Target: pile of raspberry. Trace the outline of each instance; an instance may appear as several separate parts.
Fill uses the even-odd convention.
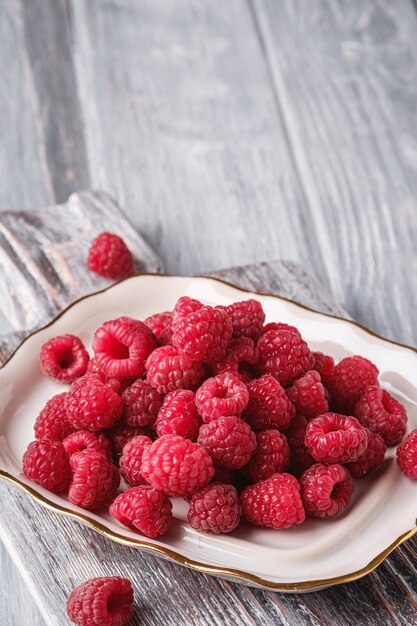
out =
[[[311,350],[296,327],[282,322],[266,322],[261,303],[251,298],[228,306],[210,306],[186,296],[179,299],[172,311],[160,312],[142,321],[126,317],[106,321],[94,332],[91,357],[80,338],[70,334],[51,338],[40,350],[40,365],[46,376],[69,386],[49,400],[36,419],[35,438],[23,456],[23,471],[27,478],[56,493],[65,493],[71,503],[85,509],[108,512],[126,527],[152,538],[165,534],[173,521],[171,498],[183,498],[189,503],[188,522],[199,532],[222,533],[232,532],[243,520],[254,525],[282,529],[303,523],[306,517],[333,517],[344,513],[352,500],[356,480],[383,471],[386,448],[400,443],[406,432],[407,415],[403,405],[378,383],[378,367],[362,356],[348,356],[335,364],[331,356]],[[417,478],[417,433],[411,433],[398,449],[398,464],[407,477]]]

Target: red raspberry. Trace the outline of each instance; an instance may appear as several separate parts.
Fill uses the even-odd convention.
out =
[[[111,463],[107,459],[102,453],[92,449],[85,449],[72,455],[70,459],[70,463],[72,472],[72,478],[69,489],[68,498],[71,503],[88,510],[97,510],[109,504],[115,497],[120,481],[120,477],[118,469]]]
[[[122,393],[122,399],[124,406],[124,418],[128,425],[136,427],[139,426],[152,426],[155,422],[159,410],[162,404],[163,396],[146,381],[138,379]]]
[[[166,434],[175,434],[191,440],[195,441],[197,437],[200,424],[200,420],[197,411],[194,392],[187,390],[174,390],[166,395],[157,417],[156,424],[156,431],[159,437]]]
[[[120,397],[111,389],[101,382],[97,376],[89,375],[79,379],[73,383],[65,399],[65,406],[69,422],[74,428],[89,430],[94,432],[104,429],[110,428],[117,420],[121,416],[123,407]]]
[[[39,356],[41,369],[44,375],[62,383],[68,383],[85,374],[88,365],[89,355],[82,342],[77,336],[70,334],[66,334],[49,339],[42,347]]]
[[[176,323],[173,334],[172,341],[181,353],[194,361],[203,361],[209,363],[217,362],[222,359],[225,355],[228,344],[232,334],[232,323],[226,312],[222,309],[207,306],[203,306],[198,310],[191,313]]]
[[[189,522],[192,527],[200,532],[204,532],[216,534],[232,532],[240,523],[241,507],[235,487],[231,485],[215,482],[202,488],[192,496],[187,517]]]
[[[321,352],[315,351],[317,352],[312,352],[314,358],[314,362],[313,369],[319,372],[322,377],[330,376],[333,372],[335,366],[334,361],[332,357]]]
[[[250,478],[252,482],[257,482],[265,479],[276,473],[281,473],[286,471],[288,467],[290,459],[290,450],[285,435],[276,430],[267,430],[257,434],[256,437],[257,442],[256,449],[249,463],[244,469],[244,473]]]
[[[198,438],[198,442],[208,451],[214,463],[219,466],[223,466],[230,469],[239,469],[248,463],[256,447],[256,437],[249,425],[240,418],[235,416],[223,416],[207,424],[201,426]]]
[[[271,528],[282,529],[301,524],[305,518],[305,513],[300,494],[300,485],[297,479],[288,473],[279,473],[248,487],[241,494],[241,501],[244,518],[252,524]]]
[[[223,307],[231,320],[233,328],[233,338],[247,337],[256,342],[261,335],[265,316],[261,303],[253,298],[247,300],[233,303],[225,307]]]
[[[123,423],[119,423],[106,432],[113,446],[116,455],[120,455],[125,445],[135,437],[140,436],[146,436],[151,438],[153,431],[147,427],[132,427]]]
[[[301,489],[301,495],[307,515],[318,517],[334,517],[342,514],[349,504],[354,488],[354,484],[351,476],[348,470],[341,465],[335,464],[327,466],[317,463],[312,466],[304,472],[300,479]]]
[[[287,391],[288,397],[295,407],[296,411],[308,417],[314,417],[328,411],[329,407],[325,389],[321,382],[320,374],[316,370],[311,370],[294,382],[292,386]]]
[[[147,485],[134,487],[119,495],[114,501],[109,510],[110,514],[115,517],[118,521],[132,530],[137,530],[146,536],[152,538],[165,534],[172,522],[172,505],[170,500],[161,492]]]
[[[167,312],[158,313],[151,316],[144,320],[144,324],[152,331],[158,342],[159,346],[163,346],[171,343],[172,339],[172,323],[173,313],[169,311],[165,311]]]
[[[179,353],[177,348],[170,345],[155,349],[146,361],[147,379],[152,386],[160,393],[165,394],[176,389],[188,389],[195,386],[202,378],[204,374],[204,369],[201,363],[194,362],[189,357]]]
[[[203,307],[203,304],[199,301],[195,299],[191,298],[187,296],[182,296],[177,302],[174,309],[172,316],[172,329],[174,332],[179,322],[185,319],[189,315],[197,311]]]
[[[313,358],[306,342],[297,334],[287,330],[270,330],[263,334],[259,340],[257,345],[260,355],[259,367],[262,374],[270,374],[276,378],[284,387],[310,370],[313,363]]]
[[[296,414],[285,432],[291,453],[290,456],[290,473],[298,477],[308,468],[315,463],[315,461],[307,449],[304,443],[306,429],[308,421],[306,417],[300,414]]]
[[[386,391],[381,389],[378,385],[371,385],[365,389],[356,406],[355,415],[359,420],[363,426],[367,427],[372,431],[380,434],[387,445],[393,445],[402,440],[406,430],[407,419],[407,414],[403,405]]]
[[[184,496],[192,493],[210,481],[214,473],[214,468],[210,455],[200,444],[192,442],[177,435],[163,435],[144,450],[141,469],[143,477],[154,488],[162,491],[169,496]]]
[[[351,356],[343,359],[335,366],[332,374],[325,377],[325,383],[331,395],[331,402],[334,410],[348,415],[355,411],[355,406],[365,389],[370,385],[378,385],[378,368],[368,360],[360,356]]]
[[[401,470],[408,478],[417,479],[417,428],[409,433],[402,444],[398,447],[396,452],[397,456],[397,462]]]
[[[122,317],[106,322],[94,332],[93,347],[98,366],[107,377],[125,378],[141,376],[144,372],[146,359],[156,346],[156,340],[149,328],[139,321],[126,317]]]
[[[246,386],[238,377],[228,373],[225,373],[206,380],[196,392],[195,399],[198,411],[206,423],[217,419],[222,416],[231,415],[240,415],[247,405],[249,396],[248,391]]]
[[[65,400],[67,393],[63,392],[54,396],[49,400],[39,414],[35,422],[34,429],[36,439],[49,439],[55,441],[61,441],[74,430],[67,417],[65,407]]]
[[[132,585],[128,579],[117,577],[98,577],[87,581],[74,589],[68,599],[66,607],[69,618],[78,626],[124,626],[133,615],[133,604],[134,598]]]
[[[144,450],[148,445],[152,444],[152,440],[146,436],[141,435],[132,438],[123,448],[121,457],[120,458],[120,469],[121,475],[127,484],[132,487],[141,485],[145,482],[141,473],[141,464]]]
[[[101,433],[95,433],[85,430],[81,430],[72,433],[63,440],[63,444],[67,454],[71,457],[72,455],[85,449],[91,449],[103,454],[106,458],[110,460],[112,456],[112,447],[110,441]]]
[[[289,324],[278,322],[271,322],[263,326],[262,333],[263,334],[271,330],[283,330],[291,332],[301,337],[301,334],[299,330],[294,326]]]
[[[87,262],[87,266],[89,270],[109,279],[119,279],[124,277],[131,273],[133,269],[133,259],[130,251],[123,240],[117,235],[107,232],[102,232],[93,242],[90,248]]]
[[[29,444],[23,456],[23,473],[28,479],[32,480],[51,492],[59,493],[65,490],[68,486],[71,476],[70,471],[69,458],[62,443],[63,442],[45,439],[38,441],[34,441]]]
[[[367,431],[359,422],[356,418],[335,413],[325,413],[312,419],[306,426],[305,444],[313,457],[316,461],[326,463],[342,463],[355,462],[365,451],[368,444],[368,436]]]
[[[272,428],[279,429],[285,429],[289,424],[295,413],[294,407],[288,398],[284,390],[278,381],[272,375],[265,375],[257,379],[251,380],[247,386],[249,394],[249,401],[244,416],[247,421],[255,431],[258,431]]]
[[[386,445],[383,439],[379,434],[371,432],[370,430],[366,429],[368,433],[368,445],[364,453],[360,456],[356,462],[348,463],[346,466],[350,473],[355,478],[361,478],[366,475],[372,470],[383,465],[386,449]]]
[[[133,378],[127,378],[107,377],[101,369],[99,368],[97,358],[93,357],[95,358],[90,359],[86,374],[89,375],[94,374],[100,378],[100,380],[108,386],[119,395],[129,386],[137,379]]]
[[[242,363],[253,365],[257,363],[259,359],[259,353],[252,339],[246,337],[242,337],[237,339],[232,339],[229,343],[225,357],[220,361],[212,365],[213,374],[215,375],[228,372],[236,375],[238,370],[239,364]]]

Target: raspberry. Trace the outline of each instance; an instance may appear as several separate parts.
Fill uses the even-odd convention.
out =
[[[119,463],[121,475],[128,485],[132,487],[141,485],[145,482],[141,473],[141,466],[144,449],[149,445],[152,444],[152,440],[146,436],[141,435],[132,438],[123,448]]]
[[[341,465],[335,464],[327,466],[317,463],[312,466],[304,472],[300,479],[301,489],[301,495],[307,515],[318,517],[334,517],[342,514],[349,504],[354,488],[354,484],[351,476],[348,470]]]
[[[128,425],[136,427],[139,426],[153,426],[161,406],[163,398],[161,394],[146,381],[140,379],[135,382],[123,392],[122,399],[124,406],[124,418]]]
[[[192,493],[210,481],[214,473],[214,468],[210,455],[200,444],[192,442],[177,435],[163,435],[144,450],[141,469],[143,477],[154,488],[162,491],[169,496],[184,496]]]
[[[177,302],[175,306],[174,310],[172,314],[172,329],[174,332],[179,322],[185,319],[189,315],[197,311],[203,307],[203,305],[200,301],[191,298],[187,296],[182,296]]]
[[[308,421],[306,417],[300,414],[296,414],[285,432],[291,453],[290,456],[290,473],[298,477],[308,468],[315,463],[315,461],[307,449],[304,443],[306,429]]]
[[[156,340],[149,328],[139,321],[126,317],[122,317],[106,322],[94,332],[93,347],[98,366],[104,373],[108,377],[125,378],[141,376],[144,372],[146,359],[156,346]]]
[[[258,379],[254,379],[248,383],[247,387],[249,394],[249,401],[244,416],[247,421],[255,431],[258,431],[272,428],[279,429],[285,429],[289,424],[295,413],[294,407],[288,398],[280,383],[272,375],[264,375]]]
[[[334,361],[332,357],[321,352],[315,351],[317,352],[312,352],[314,358],[314,362],[313,369],[319,372],[322,377],[330,376],[333,372],[335,366]]]
[[[250,478],[252,482],[257,482],[263,480],[276,473],[281,473],[286,471],[288,467],[290,458],[290,450],[285,435],[276,430],[266,430],[255,435],[257,443],[256,449],[249,463],[244,469],[244,473]]]
[[[256,437],[249,425],[240,418],[235,416],[223,416],[207,424],[201,426],[198,438],[198,442],[208,451],[213,461],[216,465],[225,467],[231,469],[239,469],[248,463],[256,447]]]
[[[228,344],[232,334],[232,324],[227,314],[223,309],[215,308],[208,306],[202,306],[200,309],[187,315],[186,317],[177,321],[173,333],[172,342],[182,354],[195,361],[203,361],[208,363],[212,363],[221,360],[225,355]]]
[[[163,346],[171,343],[172,339],[172,323],[173,313],[168,311],[164,312],[158,313],[151,316],[144,320],[144,324],[152,331],[158,342],[159,346]]]
[[[100,378],[100,380],[112,389],[119,395],[129,386],[137,379],[133,378],[127,378],[107,377],[102,370],[98,367],[98,361],[96,357],[90,359],[86,374],[89,375],[94,374]]]
[[[246,386],[238,377],[228,373],[225,373],[206,380],[197,391],[195,397],[197,408],[205,423],[227,415],[240,415],[247,405],[249,396],[248,391]]]
[[[326,463],[342,463],[355,462],[365,451],[368,444],[368,435],[366,430],[359,422],[356,418],[335,413],[325,413],[312,419],[306,426],[305,444],[313,457],[316,461]]]
[[[67,417],[65,407],[65,400],[67,393],[63,392],[54,396],[49,400],[39,414],[35,422],[34,429],[36,439],[49,439],[55,441],[61,441],[74,430]]]
[[[269,330],[261,336],[257,344],[260,354],[259,368],[262,374],[270,374],[276,378],[283,386],[285,386],[304,374],[310,369],[313,363],[313,358],[306,342],[297,334],[287,330]]]
[[[241,507],[235,487],[231,485],[215,482],[202,488],[192,496],[187,517],[189,522],[192,527],[200,532],[204,532],[217,534],[231,532],[237,527],[240,521],[241,511]]]
[[[118,469],[111,463],[107,459],[102,453],[92,449],[85,449],[72,455],[70,459],[70,463],[72,472],[72,478],[69,489],[68,498],[71,503],[88,510],[97,510],[109,504],[115,497],[120,481],[120,477]]]
[[[89,355],[82,342],[77,336],[71,334],[67,334],[52,338],[42,345],[39,357],[41,369],[44,375],[62,383],[68,383],[85,374],[88,365]]]
[[[168,345],[155,349],[146,361],[147,377],[148,382],[160,393],[165,394],[176,389],[188,389],[195,386],[202,378],[204,374],[204,369],[201,363],[194,362],[189,357],[179,353],[177,348],[173,346]]]
[[[287,473],[279,473],[248,487],[241,493],[241,500],[243,517],[252,524],[278,529],[288,528],[302,523],[306,516],[300,494],[300,485],[296,478]]]
[[[228,372],[236,375],[240,363],[245,363],[253,365],[257,363],[259,359],[259,353],[252,339],[246,337],[242,337],[237,339],[233,339],[229,342],[226,354],[222,360],[212,364],[213,375],[215,375]]]
[[[98,577],[87,581],[74,589],[68,599],[66,606],[69,618],[78,626],[124,626],[133,615],[133,604],[134,598],[132,585],[128,579],[117,577]]]
[[[194,392],[187,390],[174,390],[166,395],[158,414],[156,421],[156,431],[159,437],[166,434],[175,434],[194,441],[196,440],[200,424],[200,420],[197,411]]]
[[[62,443],[63,442],[44,439],[39,441],[32,441],[28,446],[23,456],[23,473],[28,479],[32,480],[51,492],[60,493],[67,489],[71,476],[70,471],[69,458]]]
[[[109,512],[113,516],[120,522],[132,530],[137,530],[148,537],[153,538],[166,533],[172,521],[172,506],[171,502],[164,494],[148,485],[134,487],[119,495],[114,501],[110,507]]]
[[[334,410],[348,415],[354,412],[355,406],[364,390],[369,386],[378,384],[378,368],[368,360],[360,356],[351,356],[343,359],[335,366],[331,375],[325,377],[325,383],[330,393],[332,406]]]
[[[401,441],[405,433],[407,421],[407,414],[403,405],[386,391],[381,389],[378,385],[371,385],[365,389],[361,397],[356,405],[355,414],[363,426],[367,427],[372,431],[380,434],[387,445],[393,445]]]
[[[253,298],[247,300],[233,303],[225,307],[223,307],[231,320],[233,329],[233,338],[247,337],[256,342],[261,335],[265,316],[261,303]]]
[[[346,466],[350,473],[355,478],[360,478],[368,474],[372,470],[381,466],[384,460],[386,449],[386,445],[383,439],[379,434],[371,432],[370,430],[366,429],[368,433],[368,445],[366,449],[356,462],[348,463]]]
[[[125,445],[135,437],[138,436],[144,436],[151,437],[152,431],[146,427],[132,427],[123,423],[119,423],[106,432],[112,444],[116,455],[120,455]]]
[[[269,331],[270,330],[283,330],[288,331],[301,337],[301,334],[299,330],[294,326],[289,324],[278,322],[271,322],[263,326],[262,333],[263,334]]]
[[[87,262],[87,266],[89,270],[109,279],[119,279],[124,277],[131,273],[133,269],[133,259],[130,251],[123,240],[117,235],[107,232],[102,232],[93,242],[90,248]]]
[[[74,428],[89,430],[94,432],[104,429],[110,428],[122,414],[122,402],[119,396],[111,389],[101,382],[97,376],[93,375],[89,375],[75,381],[72,385],[65,399],[65,407],[69,421]]]
[[[310,370],[303,376],[294,382],[294,383],[287,391],[288,398],[294,404],[296,411],[308,417],[314,417],[328,411],[329,407],[325,389],[321,382],[320,374],[314,370]]]
[[[72,433],[63,440],[63,444],[67,454],[71,457],[72,455],[85,449],[91,449],[103,454],[106,458],[110,460],[112,456],[112,447],[110,441],[101,433],[95,433],[85,430],[81,430]]]
[[[402,444],[398,447],[396,452],[397,456],[397,462],[401,470],[408,478],[417,479],[417,428],[409,433]]]

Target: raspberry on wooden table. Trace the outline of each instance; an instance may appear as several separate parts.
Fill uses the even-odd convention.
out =
[[[318,351],[314,351],[316,352],[312,352],[314,358],[314,362],[313,369],[319,372],[322,377],[330,376],[333,372],[335,364],[333,358],[330,356]]]
[[[156,348],[148,358],[146,362],[147,378],[148,382],[161,394],[165,394],[176,389],[188,389],[198,384],[204,375],[204,369],[201,363],[195,362],[187,356],[179,353],[178,349],[174,346],[168,345],[158,348]]]
[[[269,330],[261,336],[257,344],[260,354],[259,368],[262,374],[269,374],[273,376],[284,386],[290,384],[297,378],[303,375],[312,367],[314,360],[307,343],[302,339],[300,335],[287,330]]]
[[[133,615],[133,604],[134,598],[133,589],[130,581],[124,578],[113,576],[115,577],[100,577],[88,580],[73,590],[67,601],[66,607],[69,618],[78,626],[125,626]]]
[[[366,449],[358,459],[354,462],[346,464],[346,466],[350,473],[355,478],[361,478],[368,474],[372,470],[380,467],[383,463],[385,457],[386,445],[382,437],[377,433],[375,433],[367,429],[368,435],[368,444]]]
[[[172,323],[173,313],[170,311],[163,312],[152,315],[144,320],[144,324],[152,331],[158,342],[159,346],[163,346],[171,343],[172,339]]]
[[[34,441],[29,444],[23,456],[23,473],[28,479],[32,480],[51,492],[58,493],[65,491],[69,484],[71,476],[69,458],[62,443],[63,442],[45,439],[38,441]]]
[[[320,374],[314,370],[310,370],[303,376],[296,380],[293,384],[286,392],[289,399],[295,407],[296,411],[308,417],[314,417],[328,411],[329,407],[326,390],[321,381]]]
[[[218,482],[213,482],[196,492],[191,498],[187,519],[192,527],[200,532],[212,533],[214,534],[227,533],[232,531],[239,525],[241,514],[241,507],[235,487],[229,484],[222,484]]]
[[[68,435],[74,431],[74,427],[70,423],[67,417],[65,406],[65,399],[68,392],[63,392],[52,397],[40,412],[35,422],[34,429],[36,439],[49,439],[55,441],[62,441]]]
[[[290,449],[290,472],[298,478],[307,469],[316,462],[311,455],[305,445],[305,434],[308,421],[306,417],[300,414],[296,414],[285,432]]]
[[[235,416],[222,416],[212,422],[202,425],[199,432],[198,441],[209,453],[213,461],[218,466],[222,466],[231,469],[237,469],[241,468],[248,463],[256,447],[256,436],[248,424],[240,418]]]
[[[197,412],[197,408],[195,402],[195,394],[190,390],[175,390],[166,394],[158,414],[155,425],[158,436],[169,434],[175,434],[194,441],[196,440],[201,421]]]
[[[264,375],[257,379],[253,379],[248,383],[247,387],[249,394],[249,401],[244,416],[247,421],[255,431],[259,431],[272,428],[279,429],[285,429],[289,424],[295,413],[294,407],[280,383],[272,375]]]
[[[233,338],[237,338],[246,337],[251,339],[256,342],[261,335],[265,316],[261,303],[253,298],[247,300],[233,303],[227,306],[223,307],[227,313],[232,323],[233,331]]]
[[[132,255],[122,238],[115,234],[107,232],[103,232],[93,241],[90,247],[87,262],[87,266],[89,270],[106,278],[113,279],[119,279],[123,278],[131,273],[133,268],[133,260]]]
[[[354,488],[353,480],[348,470],[340,464],[324,465],[317,463],[312,466],[304,472],[300,479],[301,489],[301,496],[307,515],[318,517],[334,517],[342,514],[349,504]]]
[[[118,496],[111,505],[109,511],[111,515],[124,525],[132,530],[136,530],[148,537],[153,538],[165,534],[172,522],[172,505],[170,500],[160,491],[148,485],[140,485],[142,486],[133,487]]]
[[[360,456],[364,453],[368,444],[368,432],[360,423],[356,418],[335,413],[325,413],[312,419],[306,426],[305,444],[315,460],[321,463],[347,463],[357,461]]]
[[[401,441],[406,431],[407,417],[405,407],[388,392],[382,389],[377,385],[371,385],[365,389],[356,405],[355,411],[355,415],[363,425],[372,431],[380,434],[387,445],[394,445]]]
[[[85,374],[89,360],[89,355],[82,342],[77,336],[70,334],[64,334],[50,339],[42,345],[39,356],[41,369],[44,375],[62,383],[68,383]]]
[[[163,396],[145,380],[138,379],[130,386],[126,388],[122,394],[122,400],[124,407],[123,413],[125,422],[131,426],[153,426],[155,422],[159,410],[162,404]]]
[[[91,449],[103,454],[106,458],[110,460],[112,456],[112,447],[111,443],[107,437],[101,433],[95,433],[85,430],[80,430],[70,434],[62,441],[67,454],[71,457],[72,455],[85,449]]]
[[[245,488],[240,497],[242,506],[243,518],[255,525],[279,529],[288,528],[302,523],[306,517],[300,494],[300,484],[295,477],[287,473],[277,473],[264,480]]]
[[[290,449],[285,435],[276,430],[266,430],[255,435],[257,443],[256,449],[251,458],[249,463],[243,469],[244,474],[249,477],[252,482],[257,482],[265,479],[273,474],[285,472],[288,468],[290,457]]]
[[[85,449],[70,456],[70,462],[72,473],[72,479],[70,484],[68,498],[71,503],[88,510],[96,510],[108,505],[115,497],[120,481],[120,477],[119,470],[100,452],[90,449]]]
[[[119,395],[101,381],[97,375],[88,375],[79,379],[73,383],[65,399],[65,407],[68,419],[74,428],[89,430],[95,432],[103,429],[107,429],[114,425],[116,421],[121,417],[123,407],[122,401]]]
[[[177,435],[163,435],[144,450],[141,469],[142,475],[147,482],[156,489],[160,490],[169,496],[185,496],[192,493],[209,482],[214,473],[213,461],[207,451],[199,444],[183,438]]]
[[[240,415],[247,405],[249,396],[246,385],[236,376],[232,374],[226,373],[205,380],[196,393],[195,398],[197,408],[204,422],[209,422],[217,419],[222,416],[231,415]]]
[[[397,456],[397,462],[401,470],[408,478],[417,479],[417,428],[409,433],[401,445],[398,447],[396,452]]]
[[[334,368],[332,374],[325,377],[324,383],[330,393],[331,399],[331,405],[334,410],[347,415],[353,414],[357,402],[366,388],[371,385],[378,385],[378,370],[376,366],[367,359],[363,357],[355,355],[341,360]]]
[[[123,448],[119,463],[121,475],[128,485],[132,487],[142,485],[145,481],[141,472],[141,468],[143,453],[145,449],[148,445],[152,444],[152,440],[148,436],[138,435],[140,436],[133,437]]]
[[[138,436],[144,436],[152,438],[154,433],[149,427],[132,427],[122,422],[117,424],[110,429],[106,431],[106,434],[109,438],[113,446],[116,455],[120,455],[125,445],[135,437]]]

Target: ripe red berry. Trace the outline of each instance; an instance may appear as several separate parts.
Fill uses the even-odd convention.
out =
[[[179,353],[177,348],[169,345],[155,349],[146,361],[147,377],[148,382],[161,394],[165,394],[176,389],[188,389],[198,384],[204,375],[204,369],[201,363],[197,363],[188,357]]]
[[[128,425],[136,427],[139,426],[153,426],[155,422],[159,410],[162,404],[163,396],[155,389],[150,385],[148,381],[139,379],[135,381],[132,385],[126,388],[122,394],[122,399],[124,407],[124,418]]]
[[[102,429],[108,429],[119,419],[122,413],[122,402],[119,396],[110,388],[100,381],[98,377],[94,375],[89,375],[79,379],[73,383],[65,399],[65,407],[68,419],[72,426],[77,429],[83,429],[96,432]]]
[[[303,376],[296,380],[293,384],[287,391],[287,395],[289,399],[295,407],[296,411],[308,417],[314,417],[323,413],[327,412],[329,408],[326,390],[322,384],[320,374],[314,370],[310,370]]]
[[[297,477],[298,477],[315,462],[304,443],[305,439],[305,434],[308,421],[306,417],[300,414],[296,414],[285,432],[290,449],[290,473]]]
[[[287,330],[269,330],[261,336],[257,344],[260,354],[259,368],[262,374],[270,374],[276,378],[283,386],[290,384],[297,378],[306,373],[313,366],[313,357],[306,342],[297,334]]]
[[[61,441],[44,440],[34,441],[29,444],[23,457],[23,473],[28,479],[32,480],[51,492],[58,493],[64,491],[68,486],[70,479],[70,471],[69,458]]]
[[[85,449],[80,452],[73,454],[70,459],[70,463],[72,472],[72,478],[69,489],[68,498],[71,503],[85,509],[92,510],[96,510],[106,506],[114,499],[120,482],[120,477],[118,469],[100,452],[90,449]]]
[[[231,469],[239,469],[248,463],[256,447],[256,437],[249,425],[240,418],[235,416],[223,416],[211,422],[201,426],[198,438],[198,442],[208,451],[213,461],[216,465],[225,467]]]
[[[159,346],[163,346],[171,343],[172,339],[172,323],[173,313],[169,311],[165,311],[167,312],[158,313],[151,316],[144,320],[144,324],[152,331],[158,342]]]
[[[106,435],[108,436],[113,446],[116,455],[120,455],[125,445],[135,437],[140,436],[152,437],[154,434],[150,428],[146,427],[132,427],[122,422],[117,424],[110,429],[106,431]]]
[[[199,301],[195,299],[191,298],[187,296],[184,296],[179,298],[172,313],[172,329],[174,332],[176,328],[180,321],[184,320],[189,315],[197,311],[203,307],[203,304]]]
[[[195,402],[195,395],[193,391],[180,389],[169,392],[165,397],[157,417],[155,426],[158,436],[169,434],[175,434],[190,440],[195,441],[197,437],[201,421],[197,412],[197,408]]]
[[[133,615],[133,602],[134,598],[132,585],[128,579],[117,577],[100,577],[88,580],[73,590],[67,601],[66,607],[69,618],[78,626],[124,626]]]
[[[280,322],[271,322],[263,326],[262,333],[263,334],[269,331],[270,330],[283,330],[291,332],[301,337],[301,333],[300,332],[295,326],[288,324]]]
[[[248,391],[246,386],[238,377],[228,373],[225,373],[206,380],[197,391],[195,397],[197,408],[204,422],[215,420],[222,416],[231,415],[240,415],[247,405],[249,396]]]
[[[335,366],[334,361],[332,357],[321,352],[315,351],[317,352],[312,352],[314,358],[314,362],[313,369],[317,371],[321,376],[323,380],[325,376],[330,376],[333,372]]]
[[[409,433],[402,444],[396,450],[398,464],[401,470],[408,478],[417,479],[417,428]]]
[[[148,437],[140,434],[139,436],[133,437],[123,448],[119,463],[121,475],[128,485],[132,487],[142,485],[145,481],[141,472],[141,468],[143,453],[146,447],[152,444],[152,440]]]
[[[237,527],[240,521],[241,511],[241,507],[235,487],[229,484],[222,484],[218,482],[214,482],[201,489],[192,496],[190,501],[190,505],[187,517],[191,527],[201,532],[217,534],[231,532]]]
[[[288,528],[302,523],[306,517],[300,494],[300,485],[295,477],[287,473],[279,473],[246,488],[241,495],[242,510],[244,519],[255,525],[279,529]]]
[[[231,320],[233,329],[233,338],[237,338],[246,337],[251,339],[256,342],[261,335],[265,316],[261,303],[253,298],[247,300],[233,303],[225,307],[223,307]]]
[[[120,279],[130,274],[133,268],[133,260],[132,255],[122,238],[114,234],[107,232],[103,232],[93,241],[89,250],[87,265],[89,270],[109,279]]]
[[[106,458],[110,460],[112,456],[112,447],[111,443],[107,437],[101,433],[95,433],[85,430],[80,430],[70,434],[62,441],[67,454],[71,457],[72,455],[85,449],[91,449],[103,454]]]
[[[257,446],[250,461],[244,468],[244,474],[249,477],[252,482],[257,482],[265,479],[271,476],[272,474],[285,472],[288,468],[290,457],[290,450],[285,435],[276,430],[266,430],[256,435]]]
[[[249,399],[246,411],[244,417],[255,431],[259,431],[267,429],[285,429],[289,424],[295,413],[294,407],[288,398],[280,383],[272,375],[264,375],[257,379],[253,379],[248,383],[247,387],[249,394]]]
[[[373,432],[379,433],[383,438],[387,445],[393,445],[398,443],[403,437],[406,431],[407,415],[405,408],[402,404],[386,391],[382,389],[377,385],[371,385],[365,389],[356,405],[355,414],[363,426],[367,427]]]
[[[68,435],[74,431],[74,427],[70,423],[67,417],[65,407],[65,399],[68,392],[63,392],[52,397],[46,404],[39,414],[35,421],[34,430],[36,439],[49,439],[55,441],[62,441]]]
[[[371,471],[381,466],[384,460],[386,449],[386,445],[383,439],[379,434],[371,432],[370,430],[366,429],[368,433],[368,444],[366,449],[358,459],[354,462],[346,464],[346,466],[350,473],[355,478],[361,478],[368,474]]]
[[[44,375],[62,383],[68,383],[85,374],[89,360],[89,355],[82,342],[77,336],[70,334],[66,334],[49,339],[42,347],[39,355],[40,361],[40,366]]]
[[[311,516],[318,517],[334,517],[342,514],[349,504],[354,488],[354,484],[351,475],[347,469],[341,465],[335,464],[326,466],[318,463],[306,470],[300,478],[301,490],[301,495],[306,513]]]
[[[369,385],[378,385],[378,370],[375,365],[368,360],[360,356],[351,356],[343,359],[335,366],[331,375],[325,377],[325,384],[330,393],[331,399],[331,404],[334,410],[342,413],[348,415],[353,413],[357,402],[364,391]]]
[[[237,375],[238,369],[240,364],[255,365],[259,359],[259,352],[253,340],[246,337],[240,337],[229,342],[225,356],[222,360],[212,364],[212,370],[214,375],[227,372]]]
[[[368,444],[368,435],[367,431],[359,422],[356,418],[335,413],[325,413],[314,418],[308,423],[306,428],[305,443],[309,451],[316,461],[323,463],[345,463],[357,461],[360,456],[364,453]]]
[[[172,505],[170,500],[164,494],[148,485],[134,487],[119,495],[110,506],[109,513],[124,525],[132,530],[136,530],[148,537],[153,538],[165,534],[172,522]]]

